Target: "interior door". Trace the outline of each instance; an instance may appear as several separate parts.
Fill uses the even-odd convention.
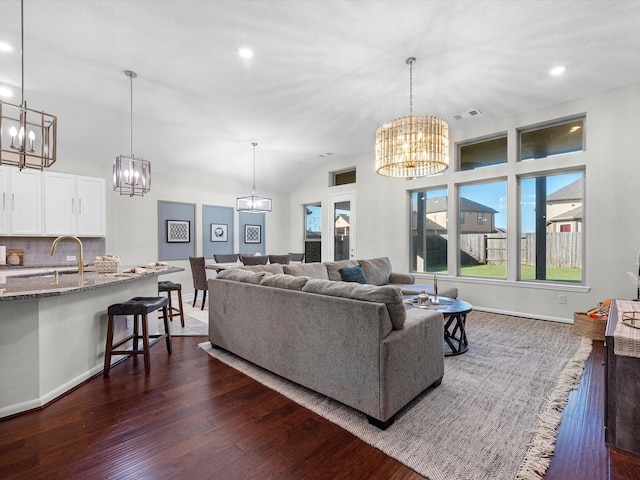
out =
[[[356,200],[355,193],[345,193],[347,194],[333,195],[329,197],[329,242],[329,255],[330,261],[344,260],[349,259],[356,259]]]

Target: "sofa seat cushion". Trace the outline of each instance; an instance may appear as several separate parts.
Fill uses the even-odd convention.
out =
[[[329,280],[336,281],[341,281],[342,279],[339,270],[343,268],[355,266],[359,264],[357,260],[339,260],[341,261],[326,262],[324,264],[326,268]]]
[[[379,286],[388,284],[392,271],[391,263],[388,257],[381,257],[379,258],[360,260],[358,261],[364,272],[368,284],[377,285]]]
[[[363,284],[344,282],[339,282],[315,279],[309,279],[301,290],[305,292],[340,297],[372,302],[383,303],[386,305],[394,330],[399,330],[403,329],[406,318],[406,310],[403,300],[402,293],[398,287],[384,286],[378,286]]]
[[[306,263],[283,265],[283,270],[285,274],[296,276],[304,276],[316,279],[322,279],[327,280],[329,279],[326,266],[323,263],[315,262],[313,263]]]
[[[245,270],[241,268],[234,268],[232,269],[222,270],[217,274],[216,278],[221,279],[234,281],[255,284],[260,284],[260,283],[264,276],[271,275],[271,273],[263,271],[256,272],[252,271]]]
[[[367,279],[364,274],[362,267],[359,265],[354,266],[342,268],[339,271],[342,281],[347,282],[353,282],[363,284],[368,284]]]
[[[309,277],[301,276],[293,276],[285,274],[274,274],[270,275],[265,275],[260,282],[261,285],[278,288],[301,291],[302,289],[309,279]]]

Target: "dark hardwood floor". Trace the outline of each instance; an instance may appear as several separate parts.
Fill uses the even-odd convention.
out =
[[[152,347],[152,373],[145,378],[142,360],[127,360],[113,368],[109,380],[97,377],[44,409],[0,421],[0,478],[7,479],[224,479],[418,479],[422,477],[331,423],[198,350],[196,346],[204,337],[173,337],[173,356],[168,357],[163,344]],[[597,341],[579,389],[572,393],[559,433],[555,456],[545,479],[579,480],[640,479],[640,457],[605,448],[603,437],[603,345]]]

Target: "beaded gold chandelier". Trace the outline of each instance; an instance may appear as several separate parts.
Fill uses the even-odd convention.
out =
[[[410,57],[405,60],[410,68],[410,109],[409,116],[398,118],[386,123],[379,127],[376,133],[375,158],[375,167],[378,174],[391,177],[412,178],[422,177],[437,174],[448,168],[449,162],[448,123],[440,117],[424,115],[416,116],[412,114],[413,93],[412,95],[413,79],[412,68],[416,58]]]

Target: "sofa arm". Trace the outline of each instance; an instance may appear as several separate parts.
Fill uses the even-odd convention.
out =
[[[389,279],[389,283],[394,284],[415,284],[415,277],[411,274],[397,273],[391,272]]]
[[[444,374],[444,351],[443,347],[444,327],[443,314],[437,311],[413,308],[408,308],[407,317],[404,330],[393,330],[383,341],[381,373],[382,381],[381,420],[385,421],[393,415],[428,387],[438,383]]]

